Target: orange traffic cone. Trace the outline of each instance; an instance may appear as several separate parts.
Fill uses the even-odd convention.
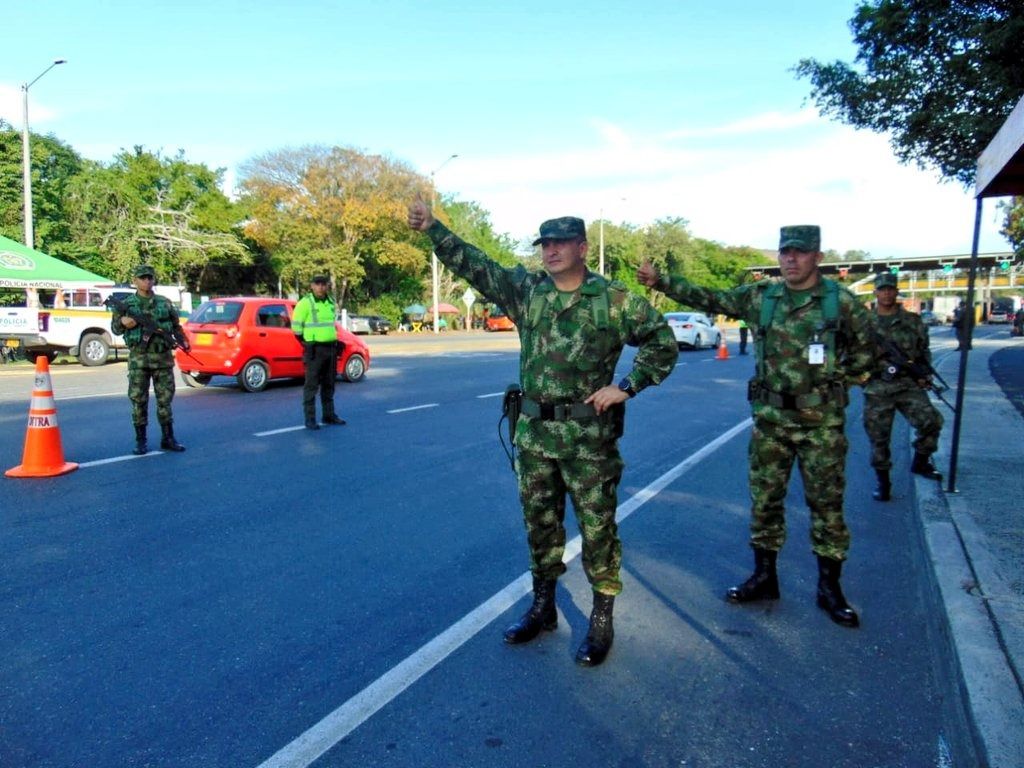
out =
[[[715,359],[720,360],[724,360],[729,359],[729,355],[726,343],[725,335],[723,333],[720,337],[720,342],[717,353]]]
[[[6,471],[5,475],[9,477],[47,477],[65,474],[78,468],[79,464],[64,461],[63,452],[47,357],[41,354],[36,360],[35,379],[29,412],[22,464]]]

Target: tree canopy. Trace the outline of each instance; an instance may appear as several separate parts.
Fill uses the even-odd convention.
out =
[[[855,127],[890,134],[893,150],[900,161],[938,169],[942,176],[969,185],[973,183],[976,160],[1024,93],[1024,2],[1020,0],[873,0],[859,4],[849,24],[858,50],[856,57],[857,68],[841,61],[826,63],[804,58],[796,67],[796,74],[811,81],[811,97],[823,113]]]

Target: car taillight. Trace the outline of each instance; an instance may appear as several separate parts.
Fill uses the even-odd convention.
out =
[[[694,325],[690,323],[684,323],[683,325],[682,323],[682,328],[686,329],[690,329],[694,327]]]
[[[239,335],[239,329],[237,325],[228,325],[224,332],[227,338],[232,339]]]

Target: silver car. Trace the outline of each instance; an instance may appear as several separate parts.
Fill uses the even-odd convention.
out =
[[[347,329],[354,334],[371,334],[371,328],[369,318],[365,316],[349,315]]]
[[[722,336],[721,331],[706,314],[696,312],[672,312],[663,314],[673,332],[677,343],[681,349],[685,347],[696,349],[719,346]]]

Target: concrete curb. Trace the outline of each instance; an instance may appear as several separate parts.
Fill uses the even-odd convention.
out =
[[[953,662],[956,682],[967,710],[968,726],[979,764],[996,768],[1021,768],[1024,764],[1024,699],[1020,671],[1024,629],[1024,604],[1001,575],[998,551],[991,546],[989,533],[998,536],[1000,531],[986,532],[972,511],[990,510],[1020,499],[1020,466],[1014,476],[992,480],[983,470],[990,457],[962,435],[958,463],[958,483],[967,491],[948,494],[940,483],[913,475],[918,517],[937,602],[941,605],[941,621]],[[983,420],[991,445],[1002,445],[1004,437],[1019,441],[1020,416],[1004,414],[1003,405],[1014,410],[1004,397],[992,413],[993,387],[1001,395],[988,370],[988,354],[976,352],[970,357],[964,423],[969,419]],[[949,463],[952,423],[945,425],[936,465],[943,469]],[[979,399],[972,402],[972,391]]]

